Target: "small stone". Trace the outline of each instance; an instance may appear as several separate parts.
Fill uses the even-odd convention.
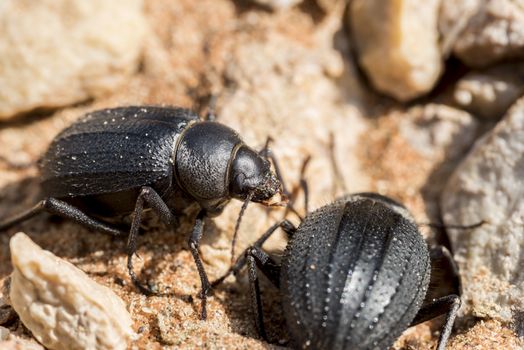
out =
[[[35,338],[49,349],[126,349],[128,342],[133,334],[131,318],[122,301],[110,289],[91,280],[85,273],[69,263],[42,249],[23,233],[18,233],[10,239],[10,247],[13,270],[10,292],[10,301],[22,322],[32,333]]]
[[[38,108],[55,108],[71,104],[108,93],[125,83],[128,77],[136,70],[140,56],[146,25],[142,8],[142,0],[93,1],[71,0],[44,0],[36,2],[29,0],[4,0],[0,7],[0,114],[0,120]]]
[[[350,3],[349,21],[356,44],[360,64],[369,77],[372,84],[378,90],[401,101],[407,101],[422,95],[432,89],[441,73],[442,67],[442,60],[439,47],[437,25],[438,11],[440,0],[429,0],[422,2],[415,0],[397,0],[384,2],[380,0],[355,0]]]
[[[3,327],[0,326],[0,341],[6,340],[9,336],[10,332],[7,328]]]
[[[485,220],[485,224],[473,230],[448,230],[456,261],[459,265],[463,284],[464,311],[478,317],[492,318],[509,323],[517,323],[516,316],[521,315],[524,310],[524,272],[522,268],[524,261],[524,203],[523,199],[524,180],[524,98],[520,98],[510,109],[506,115],[491,132],[477,142],[467,157],[456,170],[449,180],[443,193],[441,204],[445,225],[470,225]]]
[[[477,131],[478,123],[471,114],[455,108],[440,104],[425,104],[427,105],[411,107],[408,111],[408,116],[401,121],[399,130],[408,143],[421,154],[428,158],[437,159],[441,162],[445,159],[449,160],[462,155],[471,145],[475,139]]]
[[[454,92],[454,98],[456,103],[462,108],[481,118],[486,119],[496,120],[500,119],[510,106],[521,96],[524,91],[524,81],[521,76],[524,76],[524,64],[508,64],[499,66],[483,71],[469,73],[457,82]]]
[[[12,335],[10,335],[8,340],[0,341],[0,349],[5,350],[46,350],[42,346],[35,341],[31,339],[27,339]]]
[[[506,60],[524,58],[524,8],[522,0],[482,0],[477,7],[477,10],[473,16],[468,19],[466,28],[459,34],[454,46],[454,53],[466,64],[473,67],[485,67],[494,63]],[[455,6],[456,0],[448,0],[451,3]]]

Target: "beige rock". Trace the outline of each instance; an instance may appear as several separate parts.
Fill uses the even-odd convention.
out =
[[[252,0],[255,2],[259,4],[268,6],[275,9],[279,9],[288,8],[293,6],[302,2],[302,0]]]
[[[481,72],[473,72],[469,73],[457,82],[454,92],[454,98],[456,103],[462,108],[474,114],[479,117],[487,119],[499,119],[507,110],[514,101],[524,93],[524,81],[521,76],[524,76],[524,64],[510,64],[495,67]]]
[[[3,327],[0,326],[0,341],[6,340],[9,336],[10,332],[7,328]]]
[[[44,350],[44,347],[43,347],[35,341],[33,340],[24,339],[19,337],[14,336],[10,336],[8,340],[0,341],[0,349],[5,350]]]
[[[133,333],[131,318],[122,301],[108,288],[93,281],[83,272],[71,264],[42,249],[23,233],[17,233],[10,241],[10,246],[13,269],[10,296],[11,304],[24,324],[33,334],[36,339],[50,349],[125,349]]]
[[[476,143],[469,155],[461,164],[450,179],[443,193],[441,204],[445,224],[450,225],[456,224],[463,225],[477,223],[484,219],[487,223],[474,230],[448,230],[454,251],[456,260],[459,264],[464,288],[464,311],[479,317],[495,318],[502,321],[518,323],[524,309],[524,272],[522,268],[524,252],[524,182],[524,98],[520,98],[492,131]]]
[[[432,89],[441,73],[442,67],[442,61],[439,46],[437,24],[439,0],[429,0],[422,2],[415,0],[394,0],[386,2],[378,0],[355,0],[350,3],[349,20],[357,46],[359,61],[376,89],[401,101],[406,101],[422,95]]]
[[[438,104],[427,104],[413,107],[408,110],[408,114],[401,122],[399,128],[401,134],[410,145],[422,155],[428,158],[437,160],[441,162],[446,159],[455,158],[463,154],[475,140],[478,124],[472,115],[464,111],[444,105]]]
[[[35,2],[28,0],[4,0],[0,5],[0,78],[0,120],[37,108],[50,108],[63,106],[108,93],[124,83],[128,75],[136,70],[145,31],[145,21],[143,16],[141,0],[94,1],[46,0]]]
[[[468,65],[475,67],[484,67],[493,63],[509,59],[516,59],[524,57],[524,4],[522,0],[479,0],[480,4],[478,10],[472,18],[470,18],[466,27],[459,36],[454,46],[454,51],[457,56]],[[451,3],[455,4],[455,0],[446,0]]]
[[[399,132],[403,139],[421,157],[420,161],[410,163],[418,168],[410,172],[408,181],[409,187],[403,186],[404,195],[417,191],[423,193],[426,219],[421,216],[417,220],[436,221],[440,216],[440,208],[438,204],[439,198],[448,178],[462,158],[468,151],[478,135],[478,122],[470,113],[445,105],[432,103],[413,107],[408,110],[406,114],[401,116],[399,123]],[[403,173],[399,168],[411,169],[409,163],[397,164],[396,173]],[[425,168],[427,173],[421,178],[419,172],[424,171]],[[406,153],[406,149],[400,149],[395,152]],[[431,236],[427,238],[431,241]]]
[[[438,21],[438,26],[441,37],[441,46],[444,56],[448,56],[451,52],[459,36],[463,32],[472,16],[474,16],[477,12],[482,0],[441,0],[440,11]]]

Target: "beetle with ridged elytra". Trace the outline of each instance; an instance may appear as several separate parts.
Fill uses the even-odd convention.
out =
[[[257,268],[280,290],[282,308],[292,345],[298,349],[389,349],[405,329],[445,313],[446,319],[438,343],[438,350],[445,350],[460,303],[460,281],[457,268],[448,250],[440,245],[429,250],[408,210],[401,204],[387,197],[374,193],[359,193],[343,197],[307,215],[297,229],[288,219],[275,224],[254,243],[225,275],[212,284],[219,285],[231,273],[238,273],[243,266],[247,264],[255,324],[260,336],[267,339],[263,319],[262,300],[259,287]],[[261,246],[280,227],[288,234],[289,240],[279,265]],[[442,280],[431,272],[438,269],[445,270],[452,293],[434,299],[427,289],[430,284],[438,286]],[[476,228],[479,224],[461,228]]]
[[[176,216],[189,206],[196,203],[200,208],[188,243],[200,276],[202,305],[201,317],[206,318],[206,297],[210,287],[198,250],[203,231],[204,219],[220,214],[230,199],[234,198],[244,201],[244,209],[249,201],[270,205],[276,205],[281,202],[283,189],[278,177],[269,166],[267,144],[263,154],[257,153],[243,142],[235,131],[217,122],[201,119],[189,109],[149,106],[130,106],[95,111],[88,114],[57,135],[40,162],[42,200],[31,209],[0,223],[1,231],[45,211],[70,219],[87,227],[116,236],[128,234],[110,222],[132,215],[127,244],[128,270],[134,284],[143,292],[150,293],[148,288],[140,284],[133,271],[132,258],[136,251],[136,243],[144,207],[149,206],[165,224],[172,226],[176,224]]]

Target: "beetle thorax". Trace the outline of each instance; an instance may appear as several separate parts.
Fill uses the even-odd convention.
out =
[[[221,124],[207,121],[193,124],[182,134],[174,155],[175,165],[175,177],[182,190],[199,202],[201,206],[212,211],[224,205],[229,199],[229,170],[232,157],[238,147],[242,142],[235,131]]]

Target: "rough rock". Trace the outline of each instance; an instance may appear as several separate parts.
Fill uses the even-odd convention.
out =
[[[477,12],[482,0],[442,0],[440,6],[440,11],[438,19],[438,27],[441,38],[441,50],[444,56],[448,56],[451,52],[458,38],[468,24],[471,17],[475,15]]]
[[[478,124],[472,115],[464,111],[444,105],[438,104],[425,104],[427,105],[416,106],[409,109],[406,118],[400,122],[400,131],[402,136],[408,141],[411,146],[424,156],[435,160],[434,163],[462,155],[467,148],[474,142],[476,136]]]
[[[385,2],[378,0],[355,0],[350,3],[349,20],[358,53],[359,61],[374,87],[381,92],[393,97],[398,100],[405,101],[418,97],[431,90],[440,76],[442,68],[442,61],[439,46],[437,24],[439,0],[430,0],[422,2],[415,0],[397,0]]]
[[[469,19],[467,24],[463,31],[459,34],[454,46],[454,53],[464,62],[468,65],[474,67],[483,67],[501,61],[511,59],[518,59],[524,57],[524,5],[522,0],[479,0],[478,8],[474,15]],[[450,4],[455,4],[455,0],[448,0]]]
[[[136,70],[146,29],[141,0],[93,1],[46,0],[35,2],[28,0],[5,0],[0,6],[0,87],[0,120],[37,108],[53,108],[71,104],[108,93],[124,83],[129,75]]]
[[[93,281],[83,272],[71,264],[42,249],[23,233],[17,233],[10,241],[11,258],[14,270],[10,290],[10,302],[24,324],[33,334],[36,339],[50,349],[126,349],[132,333],[132,320],[122,301],[108,288]]]
[[[387,127],[383,125],[378,126],[377,130],[389,130],[385,133],[379,131],[367,134],[362,138],[360,150],[366,169],[377,180],[371,189],[400,200],[413,212],[418,222],[427,221],[434,222],[440,218],[438,203],[442,189],[445,185],[445,181],[450,175],[457,164],[474,142],[478,134],[478,123],[472,115],[464,111],[441,104],[416,105],[403,112],[395,113],[380,122],[388,123]],[[426,234],[431,230],[421,230]],[[426,238],[432,239],[432,234]]]
[[[495,120],[500,119],[507,110],[524,92],[524,64],[508,64],[488,69],[484,71],[474,72],[470,72],[458,81],[454,90],[454,99],[458,106],[468,111],[481,118]]]
[[[274,9],[279,9],[288,8],[298,4],[302,2],[302,0],[252,0],[255,2],[262,5],[268,6]]]
[[[522,267],[524,260],[524,203],[522,199],[524,192],[524,99],[519,99],[506,115],[491,132],[478,141],[470,153],[452,175],[443,193],[441,203],[444,222],[448,225],[458,224],[465,225],[486,221],[481,227],[471,230],[449,230],[455,257],[459,265],[463,281],[464,293],[464,311],[479,317],[495,318],[507,322],[517,322],[524,311],[524,271]]]
[[[10,336],[8,340],[0,341],[0,349],[5,350],[46,350],[42,346],[35,341],[22,338],[18,337]]]

